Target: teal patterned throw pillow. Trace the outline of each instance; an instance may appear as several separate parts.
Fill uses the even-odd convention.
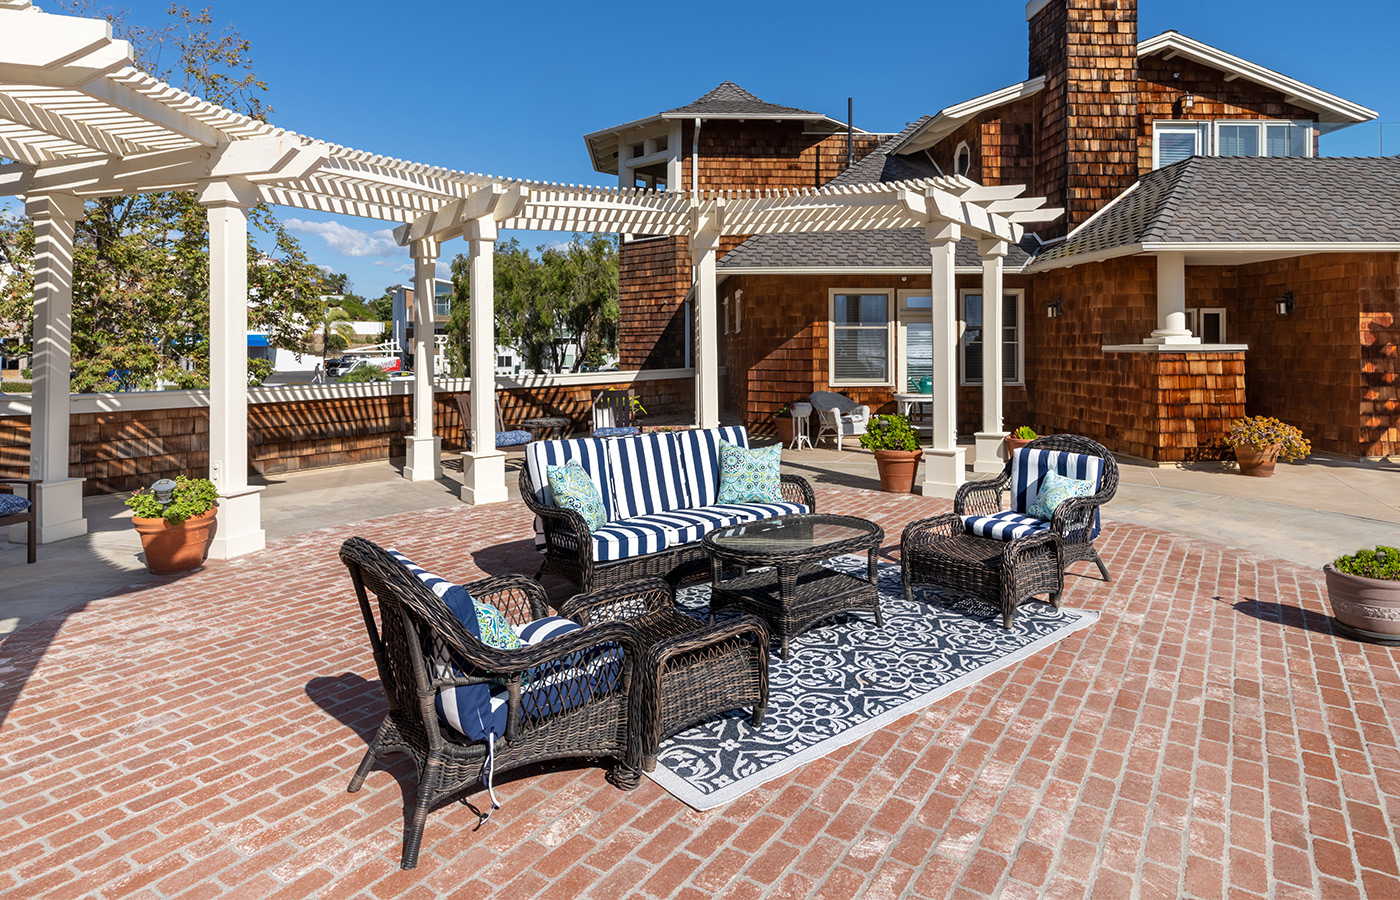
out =
[[[575,461],[571,460],[564,466],[547,466],[547,478],[556,506],[577,511],[583,516],[591,533],[601,528],[607,521],[601,495],[598,488],[587,471]]]
[[[498,608],[492,605],[473,600],[481,641],[487,645],[501,649],[515,649],[522,646],[522,642]]]
[[[721,504],[734,503],[769,503],[782,501],[780,474],[781,444],[759,449],[747,449],[720,441],[720,486],[717,502]]]
[[[1091,496],[1097,491],[1094,481],[1073,479],[1051,471],[1041,480],[1036,499],[1030,506],[1029,515],[1049,522],[1059,505],[1069,498]]]

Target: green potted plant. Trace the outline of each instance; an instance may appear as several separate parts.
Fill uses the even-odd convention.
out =
[[[1243,475],[1258,477],[1272,477],[1276,461],[1292,461],[1304,458],[1311,452],[1310,444],[1297,427],[1286,424],[1276,418],[1263,416],[1248,416],[1234,421],[1223,442],[1233,449]]]
[[[1030,426],[1020,426],[1012,431],[1005,440],[1008,457],[1017,449],[1023,448],[1039,436]]]
[[[1379,643],[1400,644],[1400,549],[1388,546],[1378,546],[1373,549],[1362,549],[1353,554],[1340,557],[1324,568],[1328,597],[1340,630],[1350,636]]]
[[[780,444],[785,447],[790,446],[793,440],[793,421],[790,404],[785,404],[773,415]]]
[[[125,502],[133,511],[133,523],[141,537],[148,570],[154,574],[174,574],[198,568],[203,565],[216,530],[218,491],[209,479],[178,476],[175,480],[161,479],[150,488],[138,491]]]
[[[912,491],[919,461],[922,456],[918,436],[904,415],[876,415],[868,422],[866,433],[860,436],[860,443],[862,447],[873,452],[877,463],[882,490],[889,492],[908,493]]]

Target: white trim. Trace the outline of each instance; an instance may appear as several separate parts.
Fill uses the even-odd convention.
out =
[[[1046,7],[1052,0],[1029,0],[1026,5],[1025,11],[1026,15],[1026,21],[1030,22],[1034,16]]]
[[[1185,309],[1187,328],[1198,340],[1202,339],[1201,329],[1204,316],[1210,314],[1217,314],[1220,318],[1220,344],[1228,342],[1228,317],[1227,308],[1221,307],[1189,307]]]
[[[854,266],[845,267],[833,266],[780,266],[768,267],[756,266],[719,268],[716,275],[721,281],[731,275],[914,275],[928,277],[929,267],[925,265],[904,267]],[[955,275],[980,275],[982,271],[981,266],[956,266]],[[1008,265],[1007,272],[1013,274],[1019,274],[1027,264],[1017,267]]]
[[[969,176],[972,166],[972,153],[971,146],[968,141],[964,140],[959,142],[954,152],[953,161],[954,175]],[[964,170],[960,165],[964,150],[967,152],[967,165]]]
[[[1375,119],[1379,114],[1375,111],[1284,75],[1173,31],[1169,31],[1139,42],[1138,58],[1162,52],[1171,53],[1265,86],[1286,95],[1287,102],[1317,112],[1321,121],[1346,125],[1359,123]]]
[[[1193,156],[1212,156],[1212,138],[1215,133],[1210,120],[1186,119],[1155,119],[1151,122],[1152,130],[1152,168],[1155,170],[1163,167],[1160,158],[1160,135],[1165,132],[1172,131],[1179,133],[1190,131],[1198,138],[1197,151]]]
[[[1026,315],[1025,310],[1025,288],[1003,288],[1003,297],[1016,297],[1017,323],[1016,364],[1017,377],[1013,380],[1003,379],[1003,386],[1025,386]],[[975,381],[969,381],[967,376],[965,354],[966,344],[963,338],[967,330],[966,299],[969,295],[983,296],[982,286],[972,288],[960,288],[958,294],[959,330],[960,334],[957,344],[959,379],[959,385],[966,387],[980,387],[982,383],[980,370]]]
[[[1225,253],[1254,252],[1295,252],[1299,255],[1322,253],[1381,252],[1400,252],[1400,242],[1239,242],[1235,243],[1213,242],[1147,242],[1137,246],[1141,252],[1160,252],[1165,251]]]
[[[1258,153],[1253,156],[1257,158],[1268,157],[1266,152],[1267,142],[1267,125],[1284,125],[1307,128],[1308,133],[1305,158],[1314,158],[1314,146],[1317,136],[1316,123],[1311,120],[1269,119],[1217,119],[1210,122],[1211,144],[1209,155],[1220,156],[1219,149],[1221,144],[1220,129],[1225,126],[1252,126],[1258,131],[1257,143]],[[1297,158],[1284,156],[1271,158]]]
[[[981,113],[1038,93],[1045,87],[1045,76],[1039,76],[945,108],[937,114],[900,144],[894,152],[905,155],[935,146],[955,131],[966,121]]]
[[[1200,353],[1245,352],[1249,349],[1247,344],[1131,344],[1127,345],[1103,345],[1100,350],[1105,353]]]
[[[896,288],[830,287],[828,291],[827,343],[828,347],[828,383],[833,389],[839,387],[893,387],[895,368],[895,316],[894,301]],[[836,379],[834,359],[835,345],[834,332],[837,327],[861,327],[867,330],[875,330],[874,326],[837,326],[834,322],[834,300],[837,295],[862,296],[884,295],[886,302],[886,380],[840,381]]]

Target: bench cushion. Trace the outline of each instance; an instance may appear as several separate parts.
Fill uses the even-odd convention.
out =
[[[684,508],[688,505],[686,487],[675,437],[668,433],[649,433],[606,441],[610,479],[614,495],[615,519],[621,521],[641,516]]]
[[[1011,511],[1003,511],[987,516],[963,516],[964,527],[967,533],[975,536],[1005,541],[1010,541],[1031,534],[1049,530],[1049,522],[1034,517]]]
[[[22,514],[30,508],[30,501],[22,497],[10,494],[0,493],[0,517]]]
[[[718,501],[720,475],[719,443],[723,441],[736,446],[748,448],[749,444],[746,429],[739,425],[724,428],[691,430],[674,433],[680,449],[681,462],[685,475],[688,508],[709,507]]]
[[[697,509],[684,509],[649,515],[630,520],[630,524],[636,524],[660,527],[665,534],[668,548],[698,541],[711,530],[757,519],[808,512],[808,508],[804,504],[780,502],[767,504],[714,505]]]
[[[1039,492],[1040,482],[1047,473],[1054,472],[1071,479],[1092,481],[1097,491],[1101,484],[1103,461],[1095,456],[1063,451],[1023,448],[1013,451],[1010,487],[1010,510],[1028,516]],[[1097,537],[1101,526],[1097,510],[1091,537]]]
[[[659,552],[668,546],[665,529],[658,523],[633,519],[608,523],[591,534],[593,560],[599,562],[614,561]]]

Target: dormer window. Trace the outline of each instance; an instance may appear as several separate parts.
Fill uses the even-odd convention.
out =
[[[969,142],[963,141],[956,148],[954,160],[954,171],[956,175],[967,176],[971,170],[972,154]]]
[[[1213,122],[1172,120],[1153,122],[1154,168],[1161,168],[1193,156],[1258,157],[1313,157],[1314,123],[1264,120],[1222,121]]]

